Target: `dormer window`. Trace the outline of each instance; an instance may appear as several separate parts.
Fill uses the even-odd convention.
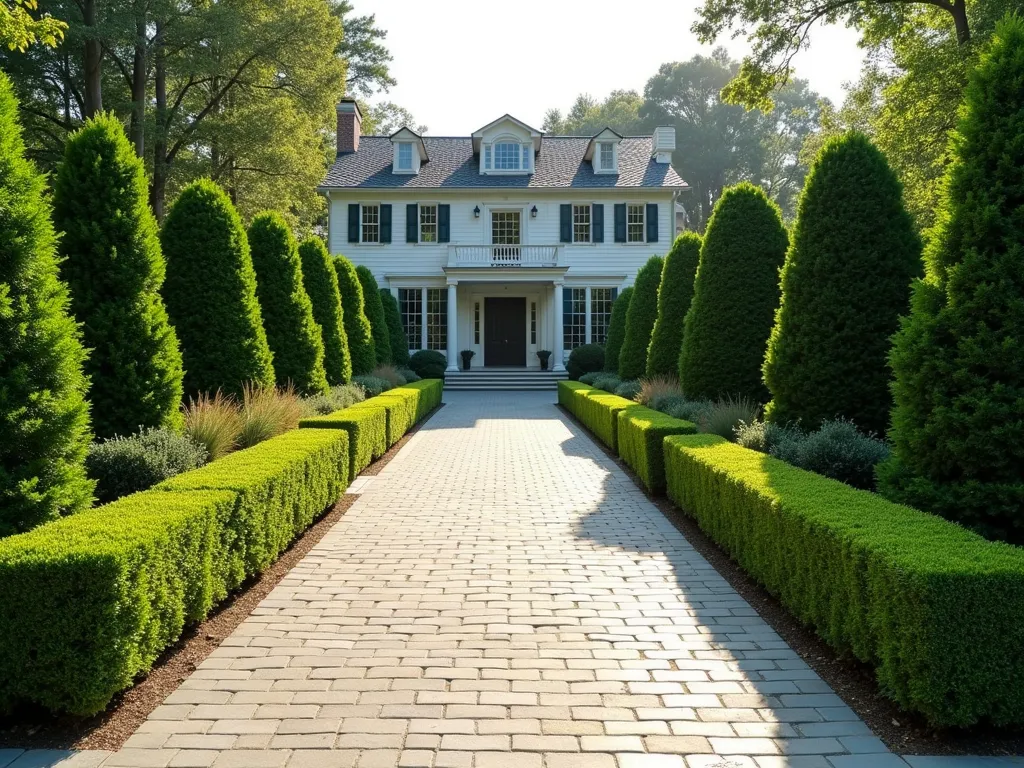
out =
[[[413,150],[412,143],[408,142],[402,142],[397,145],[398,170],[411,172],[413,169]]]
[[[611,171],[615,170],[615,148],[613,143],[609,142],[601,142],[599,145],[599,158],[600,170],[605,171]]]
[[[542,133],[507,115],[472,133],[474,155],[478,156],[480,173],[500,175],[531,174],[534,169],[534,158],[541,148]]]
[[[426,150],[425,142],[421,136],[412,130],[404,127],[390,136],[393,147],[393,174],[418,174],[422,165],[429,160]]]
[[[618,150],[622,137],[613,130],[606,128],[592,138],[587,148],[584,158],[591,162],[594,173],[614,175],[618,173]]]

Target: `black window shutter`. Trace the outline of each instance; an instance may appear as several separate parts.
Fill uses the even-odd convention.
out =
[[[418,242],[418,204],[415,203],[406,205],[406,239],[407,243],[414,243]]]
[[[353,243],[358,243],[360,239],[360,204],[348,204],[348,242]]]
[[[450,242],[450,204],[438,204],[438,242],[442,243],[446,243]]]
[[[626,204],[615,204],[614,209],[614,242],[618,243],[622,243],[626,242]]]
[[[560,204],[560,242],[567,243],[571,242],[572,238],[572,208],[571,204]]]
[[[657,204],[646,204],[646,239],[648,243],[658,242],[658,208]]]
[[[380,243],[392,243],[392,208],[391,204],[382,204],[380,207]]]
[[[604,243],[604,204],[593,204],[592,209],[592,241],[595,243]]]

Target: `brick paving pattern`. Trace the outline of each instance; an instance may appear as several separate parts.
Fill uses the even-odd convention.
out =
[[[145,722],[120,751],[104,758],[103,768],[157,766],[372,768],[800,768],[904,765],[720,576],[586,435],[554,407],[551,393],[466,393],[447,393],[447,404],[372,481],[344,517],[242,624]]]

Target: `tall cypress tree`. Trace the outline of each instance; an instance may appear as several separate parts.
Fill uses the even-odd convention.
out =
[[[179,427],[181,423],[182,358],[159,291],[165,279],[165,265],[159,241],[157,224],[149,206],[146,171],[116,118],[108,113],[87,121],[84,127],[69,137],[53,189],[55,225],[60,230],[61,276],[69,286],[72,310],[83,330],[83,342],[91,351],[84,369],[91,379],[90,397],[94,430],[100,438],[133,433],[141,427]]]
[[[651,336],[647,362],[647,376],[660,375],[678,377],[678,363],[682,342],[684,319],[692,298],[694,281],[700,254],[701,237],[695,232],[684,232],[677,237],[665,260],[658,294],[657,317]]]
[[[324,366],[328,382],[332,385],[347,384],[353,375],[337,277],[328,251],[322,240],[312,236],[301,243],[298,250],[302,266],[303,283],[312,305],[314,319],[321,327],[324,346]]]
[[[334,257],[334,265],[338,280],[342,303],[345,327],[349,344],[353,375],[369,374],[376,367],[376,356],[370,323],[365,314],[363,291],[355,268],[347,258],[339,255]]]
[[[89,411],[85,398],[88,381],[82,370],[86,356],[76,324],[70,315],[67,288],[58,280],[57,243],[45,194],[45,179],[25,157],[21,127],[17,119],[17,103],[7,77],[0,71],[0,537],[28,530],[38,525],[85,508],[91,502],[94,483],[86,477],[84,461],[90,438]]]
[[[780,296],[779,270],[784,261],[788,240],[778,207],[756,186],[745,182],[726,189],[715,205],[704,236],[691,304],[686,316],[679,364],[681,387],[688,397],[713,399],[722,396],[746,397],[760,403],[767,402],[769,394],[763,382],[761,369]]]
[[[407,366],[410,358],[409,351],[409,341],[401,320],[400,310],[396,299],[389,290],[383,288],[379,290],[389,334],[389,338],[392,360],[395,366]]]
[[[239,395],[247,382],[262,386],[274,386],[274,370],[256,294],[256,280],[245,230],[238,214],[225,192],[211,180],[201,179],[187,186],[179,195],[165,219],[160,236],[168,268],[163,294],[172,323],[177,331],[185,367],[184,388],[187,396],[219,390]]]
[[[367,267],[361,265],[356,268],[356,273],[361,285],[364,298],[364,310],[371,327],[371,331],[374,343],[376,365],[388,365],[392,363],[392,358],[390,344],[390,336],[378,285],[372,273]]]
[[[612,307],[605,347],[605,372],[618,374],[620,352],[625,335],[626,319],[634,290],[633,286],[629,286],[620,291]]]
[[[619,376],[626,380],[638,379],[646,374],[647,362],[647,354],[652,332],[657,316],[658,292],[665,260],[659,256],[652,256],[638,272],[635,281],[635,289],[627,312],[624,338],[619,356]]]
[[[257,297],[259,301],[268,343],[273,353],[276,381],[279,386],[293,385],[300,394],[309,395],[325,393],[328,387],[324,364],[324,347],[321,329],[314,319],[312,304],[305,290],[297,244],[284,218],[276,212],[266,211],[255,216],[248,231],[252,260],[257,279]]]
[[[879,472],[882,491],[895,499],[965,524],[986,536],[1024,543],[1024,201],[1024,19],[1016,15],[1001,22],[991,43],[971,77],[953,143],[953,160],[946,179],[945,200],[925,251],[926,274],[914,287],[910,315],[903,321],[890,358],[895,377],[891,437],[894,457]]]
[[[798,216],[781,276],[782,294],[762,373],[772,395],[765,417],[777,423],[799,422],[803,428],[814,430],[824,421],[842,417],[851,420],[864,430],[885,433],[891,406],[887,358],[900,315],[908,311],[911,279],[921,275],[921,246],[912,219],[903,205],[901,185],[881,152],[861,133],[848,133],[827,143],[814,163],[799,201]]]

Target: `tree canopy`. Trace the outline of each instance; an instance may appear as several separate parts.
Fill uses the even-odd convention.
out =
[[[593,136],[608,126],[625,136],[641,134],[644,130],[644,123],[639,113],[644,100],[635,90],[615,90],[601,103],[588,94],[581,94],[563,118],[561,111],[553,108],[546,112],[542,128],[546,132],[559,135]]]
[[[37,0],[0,0],[0,47],[5,47],[9,50],[23,52],[30,46],[38,42],[47,46],[57,46],[62,39],[66,25],[58,20],[45,15],[37,19],[28,12],[38,8]]]

